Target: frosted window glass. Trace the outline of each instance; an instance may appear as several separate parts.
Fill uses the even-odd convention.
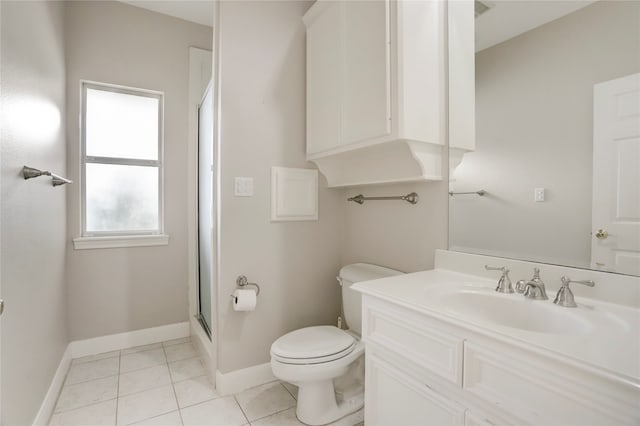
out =
[[[159,98],[140,96],[86,88],[86,155],[93,156],[154,160],[158,160],[158,142]]]
[[[90,232],[147,231],[157,231],[159,227],[158,200],[158,167],[152,167],[100,164],[87,163],[86,168],[86,231]]]

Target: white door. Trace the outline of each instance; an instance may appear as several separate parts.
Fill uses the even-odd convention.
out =
[[[629,274],[640,275],[640,73],[594,85],[593,191],[592,212],[592,239],[591,262],[594,268]]]

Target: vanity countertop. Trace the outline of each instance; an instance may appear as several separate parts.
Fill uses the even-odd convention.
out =
[[[527,300],[521,293],[501,294],[494,291],[497,281],[442,269],[424,271],[357,283],[352,288],[358,291],[437,318],[488,337],[560,360],[573,360],[595,373],[625,381],[640,388],[640,309],[576,296],[577,308],[566,308],[553,304],[555,290],[548,290],[549,300]],[[535,320],[530,321],[520,312],[530,312],[542,315],[543,322],[551,327],[547,330],[536,330]],[[486,299],[493,303],[485,313],[492,319],[485,319],[479,306]],[[517,326],[507,325],[510,319],[508,310],[513,312],[520,322]],[[496,308],[503,306],[504,310]]]

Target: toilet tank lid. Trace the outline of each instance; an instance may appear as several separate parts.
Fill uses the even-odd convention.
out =
[[[354,283],[358,282],[383,278],[391,276],[403,274],[403,272],[388,268],[376,265],[364,263],[355,263],[344,266],[340,270],[339,275],[341,279]]]

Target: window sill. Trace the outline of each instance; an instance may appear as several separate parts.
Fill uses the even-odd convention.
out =
[[[169,235],[161,234],[163,235],[146,235],[124,236],[111,236],[89,237],[79,237],[73,239],[74,250],[95,249],[120,248],[132,247],[157,246],[168,245],[169,239]]]

